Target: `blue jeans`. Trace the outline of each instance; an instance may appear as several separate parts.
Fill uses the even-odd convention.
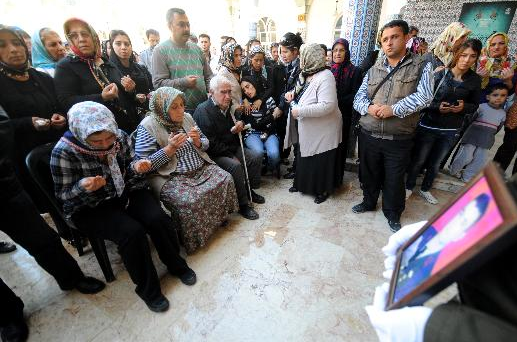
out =
[[[415,149],[411,163],[408,169],[408,173],[406,183],[406,189],[413,190],[416,184],[416,180],[423,166],[427,167],[421,187],[421,191],[429,191],[438,173],[441,162],[456,141],[458,131],[447,131],[435,129],[429,129],[419,126],[416,132],[414,148]]]
[[[269,135],[264,143],[260,137],[261,134],[257,132],[253,132],[246,137],[245,142],[247,147],[252,150],[263,154],[265,149],[267,156],[268,168],[271,170],[276,170],[277,166],[279,165],[280,159],[279,140],[277,134]]]

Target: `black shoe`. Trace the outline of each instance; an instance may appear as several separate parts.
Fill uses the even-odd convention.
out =
[[[251,220],[255,220],[259,218],[259,216],[257,212],[247,204],[245,205],[241,205],[239,211],[240,214],[245,218]]]
[[[24,320],[22,319],[18,321],[11,322],[6,325],[1,327],[1,341],[8,342],[22,342],[27,340],[28,336],[28,328]]]
[[[189,286],[193,285],[196,283],[197,279],[196,273],[191,269],[189,268],[188,270],[181,275],[179,277],[182,283]]]
[[[97,293],[101,291],[105,288],[105,284],[101,281],[95,278],[91,277],[84,277],[78,281],[75,286],[75,289],[84,294],[93,294]]]
[[[260,204],[264,204],[265,202],[265,198],[262,196],[258,194],[253,190],[251,190],[251,197],[252,195],[251,201],[254,203]]]
[[[362,202],[361,203],[356,205],[353,207],[352,208],[352,212],[357,213],[355,214],[362,213],[370,211],[374,211],[376,209],[372,208],[368,208],[365,204],[366,203]]]
[[[3,254],[12,252],[16,250],[16,245],[12,243],[4,241],[0,241],[0,254]]]
[[[324,194],[317,195],[314,200],[314,201],[316,204],[320,204],[326,201],[329,196],[328,193],[324,193]]]
[[[299,192],[298,191],[298,190],[293,184],[292,188],[291,186],[288,191],[291,193]]]
[[[169,302],[167,298],[161,294],[160,295],[160,296],[153,300],[145,301],[146,304],[151,311],[156,312],[163,312],[169,309]]]
[[[295,177],[295,173],[291,171],[292,172],[289,172],[282,177],[285,179],[294,179]]]
[[[401,229],[401,226],[400,221],[396,220],[388,220],[388,223],[391,231],[395,233],[396,232]]]

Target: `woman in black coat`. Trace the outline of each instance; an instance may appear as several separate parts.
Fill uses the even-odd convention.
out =
[[[332,60],[331,69],[336,81],[338,104],[342,117],[343,121],[342,140],[344,148],[348,149],[349,134],[354,114],[353,103],[354,98],[361,84],[362,79],[360,70],[351,63],[350,56],[349,44],[347,40],[339,37],[334,43],[332,47]]]
[[[52,78],[48,75],[30,67],[28,59],[28,50],[23,39],[12,29],[8,27],[0,27],[0,34],[1,50],[8,52],[0,54],[0,104],[8,114],[14,131],[14,139],[16,148],[12,149],[12,156],[17,175],[25,189],[37,205],[41,212],[46,212],[46,200],[29,174],[25,164],[25,158],[30,151],[37,146],[59,140],[66,129],[66,120],[57,99]]]
[[[134,90],[129,94],[133,99],[133,103],[136,107],[139,117],[144,117],[149,108],[149,94],[153,89],[152,79],[151,75],[146,67],[137,63],[134,55],[130,38],[123,30],[112,30],[110,33],[110,41],[112,49],[112,52],[109,59],[123,75],[124,82],[128,82],[127,77],[129,77],[135,84]]]
[[[79,19],[68,19],[64,25],[64,30],[70,45],[73,55],[65,57],[57,65],[54,80],[57,97],[64,110],[68,111],[74,104],[86,101],[92,101],[100,103],[109,108],[115,116],[119,128],[129,134],[133,132],[142,119],[138,117],[132,94],[135,88],[135,82],[128,78],[124,78],[121,72],[108,60],[101,56],[100,42],[95,30],[87,23]]]

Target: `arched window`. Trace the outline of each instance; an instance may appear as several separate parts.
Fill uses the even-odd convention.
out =
[[[258,22],[257,33],[257,37],[260,41],[263,46],[267,47],[271,45],[271,43],[276,42],[276,26],[273,20],[267,17],[263,17]]]
[[[334,40],[342,36],[341,35],[342,31],[343,15],[341,15],[338,19],[335,25],[334,32]]]

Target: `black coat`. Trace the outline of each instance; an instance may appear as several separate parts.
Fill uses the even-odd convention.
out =
[[[24,82],[14,80],[0,73],[0,104],[9,115],[14,135],[14,140],[17,147],[15,151],[16,158],[23,161],[28,152],[37,146],[45,143],[59,140],[66,129],[50,129],[46,131],[36,131],[32,122],[32,117],[40,117],[49,120],[54,113],[63,113],[57,100],[52,78],[46,74],[31,68],[29,71],[29,80]]]
[[[424,342],[447,341],[468,342],[487,341],[495,342],[504,341],[514,341],[517,335],[517,262],[517,245],[513,244],[479,269],[458,282],[458,290],[463,304],[451,303],[441,305],[434,309],[425,327]]]
[[[193,117],[198,126],[209,140],[209,147],[207,151],[208,155],[212,158],[223,157],[234,157],[240,145],[238,135],[231,133],[231,128],[235,125],[229,113],[230,110],[227,110],[226,116],[222,114],[221,110],[216,106],[211,98],[210,98],[199,105],[194,112]]]
[[[141,120],[137,115],[133,94],[126,93],[120,82],[123,75],[120,72],[111,62],[105,60],[101,68],[109,81],[116,84],[118,88],[118,99],[115,101],[104,101],[101,96],[102,88],[95,79],[88,65],[75,56],[68,56],[57,63],[56,67],[54,81],[58,100],[67,112],[74,104],[86,101],[92,101],[100,103],[109,108],[113,113],[119,128],[130,134],[134,131]]]
[[[3,108],[0,105],[0,190],[0,203],[2,204],[19,193],[23,190],[15,175],[10,156],[10,154],[14,146],[13,142],[14,136],[12,123]]]
[[[257,93],[262,94],[261,99],[264,104],[270,96],[271,98],[274,92],[273,79],[273,72],[272,68],[266,66],[266,70],[267,78],[263,77],[262,73],[257,73],[253,71],[251,66],[242,69],[241,79],[246,76],[251,77],[255,80],[255,84],[257,84],[260,89],[256,89]]]
[[[450,70],[445,76],[445,71],[441,71],[435,75],[435,80],[434,89],[437,93],[429,106],[421,111],[422,115],[421,123],[426,126],[430,127],[450,129],[460,129],[464,123],[464,119],[465,115],[474,113],[478,109],[481,90],[481,78],[474,71],[470,70],[463,76],[463,81],[459,86],[455,87],[449,82],[454,78]],[[441,102],[453,103],[459,100],[464,100],[464,110],[458,114],[453,113],[441,114],[439,109]],[[442,83],[441,81],[444,76],[445,79]],[[441,87],[438,89],[438,84]]]
[[[336,80],[336,86],[338,102],[338,105],[343,118],[351,118],[353,111],[353,104],[354,98],[362,82],[362,79],[360,69],[352,66],[352,70],[350,71],[350,75],[346,79]]]

